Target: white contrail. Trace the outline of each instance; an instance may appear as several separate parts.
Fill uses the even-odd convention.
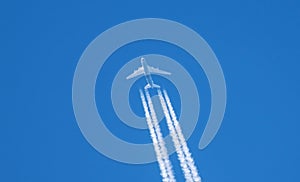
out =
[[[167,147],[166,149],[165,143],[163,139],[159,124],[157,118],[152,101],[149,93],[147,89],[145,89],[146,96],[149,107],[152,120],[153,124],[156,134],[158,141],[158,143],[160,147],[162,153],[161,153],[165,163],[166,168],[170,182],[174,182],[176,181],[173,173],[172,166],[171,161],[170,163],[169,157],[167,151]]]
[[[181,167],[184,175],[187,182],[193,182],[193,180],[190,169],[188,167],[187,162],[185,158],[184,153],[181,147],[180,140],[177,134],[176,133],[175,129],[170,116],[166,103],[160,90],[158,88],[158,94],[163,110],[171,136],[174,143],[174,144],[180,164]]]
[[[163,90],[164,96],[166,100],[171,116],[174,124],[175,128],[176,131],[180,141],[180,143],[184,152],[185,158],[186,156],[187,163],[192,173],[192,174],[194,181],[199,182],[201,182],[201,178],[198,173],[198,171],[196,167],[193,159],[190,152],[189,151],[186,141],[183,134],[180,126],[173,108],[167,93],[166,90]]]
[[[161,171],[162,181],[165,182],[169,182],[167,170],[165,165],[163,159],[158,142],[157,137],[155,133],[154,127],[152,123],[150,114],[149,113],[148,107],[146,102],[145,97],[142,91],[140,89],[140,95],[142,102],[145,114],[146,119],[150,133],[151,138],[153,143],[154,148],[157,158],[157,162],[158,160],[159,167]]]

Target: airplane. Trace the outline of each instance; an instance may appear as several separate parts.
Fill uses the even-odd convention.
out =
[[[154,83],[151,76],[151,73],[161,74],[168,75],[172,74],[166,71],[160,70],[160,69],[149,66],[148,65],[145,59],[145,58],[142,57],[141,60],[141,64],[142,66],[140,67],[131,74],[130,75],[126,77],[126,79],[130,79],[138,76],[144,74],[145,77],[148,84],[144,87],[145,89],[154,88],[160,88],[160,86],[155,84]]]

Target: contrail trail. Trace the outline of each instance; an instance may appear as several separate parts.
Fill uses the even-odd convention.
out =
[[[162,106],[167,123],[168,127],[170,131],[170,134],[174,143],[175,148],[178,156],[179,162],[180,160],[180,165],[183,171],[185,178],[187,182],[192,182],[194,181],[192,177],[190,169],[188,167],[187,162],[185,158],[184,153],[181,147],[180,140],[177,134],[176,133],[175,129],[170,116],[165,100],[160,90],[158,88],[158,95]]]
[[[174,182],[176,181],[173,173],[172,166],[171,162],[170,162],[166,147],[162,135],[157,118],[152,101],[149,93],[147,89],[145,89],[146,98],[148,103],[152,120],[153,125],[155,130],[158,141],[158,143],[160,147],[167,171],[169,178],[170,182]]]
[[[153,143],[160,169],[161,169],[161,173],[164,182],[174,182],[176,181],[172,170],[172,166],[167,154],[167,150],[165,146],[165,144],[162,138],[162,136],[154,109],[151,98],[148,91],[146,89],[146,95],[148,102],[150,113],[149,112],[146,100],[142,90],[140,90],[141,99],[142,101],[145,112],[146,118],[150,133]],[[150,115],[151,112],[151,117]]]
[[[183,134],[180,126],[173,108],[167,93],[166,90],[163,90],[164,96],[172,118],[175,129],[179,138],[180,143],[182,147],[183,151],[187,161],[187,163],[192,173],[192,176],[195,182],[201,182],[201,178],[198,173],[198,171],[196,167],[193,159],[190,152],[189,151],[188,147]]]
[[[150,114],[148,108],[145,98],[144,94],[143,93],[141,89],[140,91],[140,95],[144,109],[146,119],[150,133],[151,138],[153,143],[154,148],[157,158],[158,163],[161,171],[161,175],[163,179],[163,182],[168,182],[168,176],[165,164],[164,163],[163,159],[159,146],[156,134],[155,133],[154,127],[152,123]]]

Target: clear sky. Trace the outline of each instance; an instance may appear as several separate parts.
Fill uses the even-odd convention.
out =
[[[300,181],[299,171],[300,167],[300,124],[299,109],[300,77],[299,73],[300,61],[299,43],[300,39],[300,2],[295,0],[277,1],[279,0],[245,1],[230,0],[226,1],[195,1],[191,2],[175,1],[71,1],[67,2],[55,0],[46,2],[29,0],[30,1],[14,1],[1,7],[1,78],[1,120],[0,181],[25,182],[83,181],[96,182],[137,181],[154,182],[161,180],[157,163],[141,165],[130,165],[114,161],[97,152],[84,138],[76,122],[72,106],[72,81],[75,68],[82,53],[89,43],[100,33],[113,26],[132,19],[152,17],[170,19],[181,23],[193,29],[207,41],[217,55],[225,76],[228,96],[226,112],[222,126],[214,141],[203,151],[198,150],[198,144],[209,113],[210,101],[209,87],[204,73],[192,64],[184,66],[197,78],[196,82],[201,96],[201,111],[198,126],[188,142],[201,176],[204,182],[233,182]],[[156,53],[180,59],[188,59],[188,55],[178,48],[159,42],[136,42],[124,47],[110,57],[102,72],[107,74],[97,80],[96,92],[108,94],[110,84],[101,87],[101,83],[111,80],[122,64],[114,65],[113,59],[122,58],[126,61],[141,54]],[[97,98],[99,108],[103,105],[107,106],[100,110],[107,118],[115,118],[115,123],[106,123],[107,127],[120,138],[137,143],[146,143],[151,140],[146,131],[140,132],[121,124],[109,104],[109,96],[99,94]],[[171,158],[178,181],[184,181],[175,154]],[[141,102],[132,90],[131,104]],[[175,110],[180,110],[178,98],[173,94]],[[134,106],[136,114],[142,114],[140,108]],[[164,80],[155,76],[157,82]]]

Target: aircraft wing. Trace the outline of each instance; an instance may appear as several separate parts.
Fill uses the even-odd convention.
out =
[[[148,68],[150,72],[150,73],[154,73],[161,74],[170,75],[171,73],[166,71],[160,70],[160,69],[148,66]]]
[[[143,67],[139,67],[138,69],[133,72],[133,73],[126,77],[126,79],[130,79],[138,76],[142,74],[144,74],[144,70]]]

